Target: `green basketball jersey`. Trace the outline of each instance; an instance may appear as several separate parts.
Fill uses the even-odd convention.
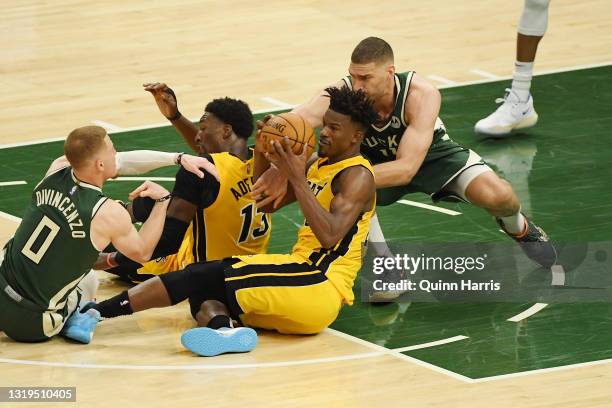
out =
[[[98,256],[99,250],[94,247],[90,235],[91,219],[106,199],[100,188],[77,180],[69,166],[47,176],[35,188],[22,220],[13,238],[6,244],[4,261],[0,270],[9,285],[22,296],[39,306],[44,310],[59,310],[65,307],[67,296],[76,286],[84,275],[89,272]]]
[[[414,71],[410,71],[403,73],[395,74],[395,94],[396,98],[394,108],[387,122],[381,128],[373,125],[369,128],[361,146],[361,152],[365,156],[374,164],[395,160],[399,144],[405,131],[409,124],[405,121],[405,105]],[[442,121],[438,118],[435,125],[434,134],[432,145],[433,146],[444,137],[446,132]],[[342,79],[348,87],[352,87],[352,81],[350,75]]]

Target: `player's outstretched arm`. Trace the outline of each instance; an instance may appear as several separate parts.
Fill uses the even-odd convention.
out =
[[[212,175],[218,180],[219,176],[217,170],[213,164],[205,158],[181,153],[172,153],[144,150],[136,150],[138,151],[118,152],[116,156],[117,168],[117,172],[116,176],[123,175],[139,175],[160,168],[178,164],[190,172],[203,179],[204,173],[199,169],[203,169]]]
[[[141,197],[149,197],[155,200],[162,200],[155,204],[148,219],[142,226],[140,231],[136,231],[131,222],[129,215],[120,204],[112,200],[107,200],[101,207],[98,212],[92,220],[91,231],[92,242],[99,248],[105,248],[110,242],[120,251],[136,262],[143,263],[149,260],[160,238],[164,225],[165,217],[170,195],[168,191],[160,185],[147,181],[130,194],[130,198]]]
[[[324,89],[328,87],[326,87],[319,91],[312,99],[305,103],[294,108],[291,112],[298,114],[307,121],[314,128],[321,128],[323,124],[323,117],[326,111],[328,110],[330,102],[329,95]],[[337,87],[345,86],[345,82],[341,80],[330,86]]]
[[[182,115],[178,108],[178,102],[174,91],[164,83],[155,82],[143,84],[144,90],[150,92],[153,96],[158,107],[162,115],[168,119],[183,138],[192,149],[193,151],[198,152],[198,148],[195,142],[195,139],[199,129],[187,118]]]
[[[405,185],[409,184],[420,168],[432,143],[435,124],[440,110],[441,98],[439,91],[429,82],[415,74],[412,80],[404,114],[409,126],[405,131],[399,144],[395,160],[379,164],[374,166],[377,188]]]

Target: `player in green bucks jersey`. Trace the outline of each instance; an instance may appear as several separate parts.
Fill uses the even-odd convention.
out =
[[[389,44],[380,38],[370,37],[361,41],[353,51],[349,68],[350,75],[337,83],[336,87],[349,86],[356,90],[363,89],[373,101],[380,120],[370,128],[361,146],[361,151],[374,165],[377,190],[377,206],[391,204],[407,193],[422,192],[429,194],[434,200],[451,197],[465,201],[484,209],[496,218],[502,229],[512,238],[518,242],[529,257],[544,267],[551,267],[556,261],[556,253],[546,234],[522,213],[520,202],[511,185],[500,177],[473,151],[463,147],[450,138],[438,116],[441,104],[441,96],[438,90],[426,80],[413,72],[396,75],[393,52]],[[314,127],[322,127],[324,112],[329,108],[329,95],[322,90],[309,102],[294,109]],[[253,192],[264,192],[263,196],[255,197],[259,204],[264,204],[276,199],[283,190],[277,176],[261,177]],[[373,216],[370,231],[370,241],[379,255],[390,255],[377,219]]]
[[[91,300],[95,292],[90,282],[96,278],[90,270],[100,251],[110,243],[136,261],[147,261],[160,237],[170,196],[167,190],[154,183],[146,182],[131,193],[131,197],[149,197],[157,201],[148,219],[139,231],[134,228],[127,212],[120,204],[104,196],[101,187],[107,179],[117,176],[117,155],[111,140],[102,127],[88,126],[71,131],[64,145],[65,157],[54,161],[44,178],[35,188],[18,229],[0,253],[0,331],[17,341],[33,342],[46,340],[59,333],[73,316],[78,324],[73,326],[74,331],[65,335],[88,343],[88,330],[81,334],[79,324],[96,326],[97,320],[94,311],[85,314],[73,313],[79,304]],[[204,176],[198,167],[202,167],[215,175],[214,167],[206,159],[184,155],[181,163],[195,173]],[[126,170],[139,166],[124,160]],[[138,156],[147,156],[147,151],[141,151]]]

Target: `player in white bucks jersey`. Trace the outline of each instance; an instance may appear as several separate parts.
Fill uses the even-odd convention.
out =
[[[16,233],[6,244],[0,256],[0,330],[15,340],[28,342],[43,341],[61,332],[71,314],[77,321],[91,325],[97,323],[96,312],[83,315],[73,314],[78,304],[90,300],[95,293],[84,285],[84,278],[91,275],[90,269],[97,257],[99,250],[111,242],[135,259],[144,259],[149,256],[159,239],[163,226],[165,212],[170,195],[163,187],[147,181],[133,192],[133,196],[149,197],[158,201],[140,232],[135,231],[124,208],[103,195],[101,188],[106,179],[117,175],[117,154],[111,141],[103,128],[94,125],[76,129],[69,134],[64,147],[65,157],[55,160],[44,178],[35,188]],[[214,172],[214,167],[203,158],[190,156],[184,160],[193,169],[204,167]],[[86,342],[91,339],[80,337],[76,326],[76,339]],[[82,300],[84,292],[90,293]]]
[[[551,267],[556,261],[556,252],[546,234],[521,212],[521,204],[511,185],[493,172],[476,152],[463,147],[451,139],[438,116],[441,104],[441,95],[435,87],[422,77],[414,73],[396,74],[393,52],[389,44],[380,38],[370,37],[361,41],[353,51],[349,68],[350,76],[338,82],[335,86],[349,86],[356,90],[362,89],[373,99],[375,108],[379,116],[378,122],[371,126],[361,146],[361,150],[374,166],[377,190],[377,205],[388,205],[400,199],[404,194],[418,192],[428,193],[434,201],[449,197],[471,203],[485,210],[496,218],[499,225],[509,236],[518,242],[529,257],[544,267]],[[314,127],[321,127],[324,113],[329,105],[329,97],[325,91],[321,91],[309,102],[294,109]],[[390,254],[375,216],[372,220],[370,239],[373,244],[379,243],[380,255]],[[274,196],[276,191],[282,191],[280,187],[271,185],[265,192],[267,196]],[[254,189],[261,190],[261,186],[256,185]]]

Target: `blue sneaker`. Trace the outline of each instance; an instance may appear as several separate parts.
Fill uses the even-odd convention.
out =
[[[78,308],[67,320],[61,332],[63,336],[78,342],[85,344],[89,344],[93,337],[94,331],[98,323],[101,319],[100,313],[94,309],[89,309],[85,312],[81,313],[79,308]]]
[[[232,328],[222,328],[217,330],[205,327],[198,327],[184,332],[181,337],[181,341],[184,347],[188,349],[197,355],[210,357],[225,353],[236,352],[248,352],[255,348],[258,338],[255,330],[246,327]]]

